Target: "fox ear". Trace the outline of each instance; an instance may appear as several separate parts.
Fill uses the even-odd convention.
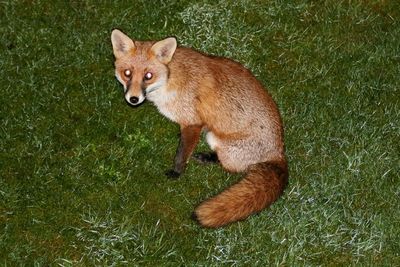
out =
[[[134,42],[126,35],[119,30],[115,28],[112,32],[111,36],[111,40],[113,47],[114,57],[118,58],[124,55],[131,50],[135,48]]]
[[[160,62],[167,64],[170,62],[174,54],[177,47],[177,42],[175,38],[174,37],[170,37],[163,40],[157,42],[152,46],[151,50]]]

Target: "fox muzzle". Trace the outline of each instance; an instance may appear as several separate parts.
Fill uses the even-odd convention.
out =
[[[131,80],[129,80],[126,85],[125,94],[125,99],[129,105],[130,104],[132,106],[137,106],[141,104],[145,99],[145,92],[141,85],[137,83],[132,83]]]

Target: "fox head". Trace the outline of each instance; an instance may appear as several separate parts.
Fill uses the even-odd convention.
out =
[[[136,106],[140,104],[145,100],[146,96],[152,93],[166,85],[168,77],[168,63],[171,61],[177,47],[176,39],[172,37],[156,42],[144,42],[134,41],[117,29],[116,29],[112,31],[111,38],[115,60],[115,75],[124,88],[126,101],[131,105]]]

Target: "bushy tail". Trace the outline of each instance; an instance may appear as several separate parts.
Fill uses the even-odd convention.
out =
[[[280,162],[267,162],[255,164],[250,167],[246,177],[221,193],[205,201],[198,206],[192,216],[204,227],[216,228],[236,221],[245,219],[251,214],[259,212],[271,204],[279,198],[287,184],[288,174],[287,163],[284,161]]]

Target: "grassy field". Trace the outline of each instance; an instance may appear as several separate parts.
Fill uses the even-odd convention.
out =
[[[400,1],[391,0],[307,1],[119,1],[21,1],[0,1],[0,265],[119,266],[221,266],[400,266]],[[285,126],[285,138],[290,170],[289,185],[281,199],[259,215],[217,230],[203,229],[190,219],[190,214],[197,204],[240,179],[240,174],[228,174],[218,166],[201,166],[191,161],[181,180],[171,181],[164,176],[164,171],[170,168],[178,142],[178,126],[163,118],[149,102],[133,110],[124,101],[122,88],[114,77],[113,57],[110,36],[112,28],[119,28],[135,39],[160,39],[167,36],[176,36],[180,45],[190,46],[207,53],[230,57],[241,62],[253,72],[269,90],[280,107]],[[208,150],[203,141],[197,150]]]

